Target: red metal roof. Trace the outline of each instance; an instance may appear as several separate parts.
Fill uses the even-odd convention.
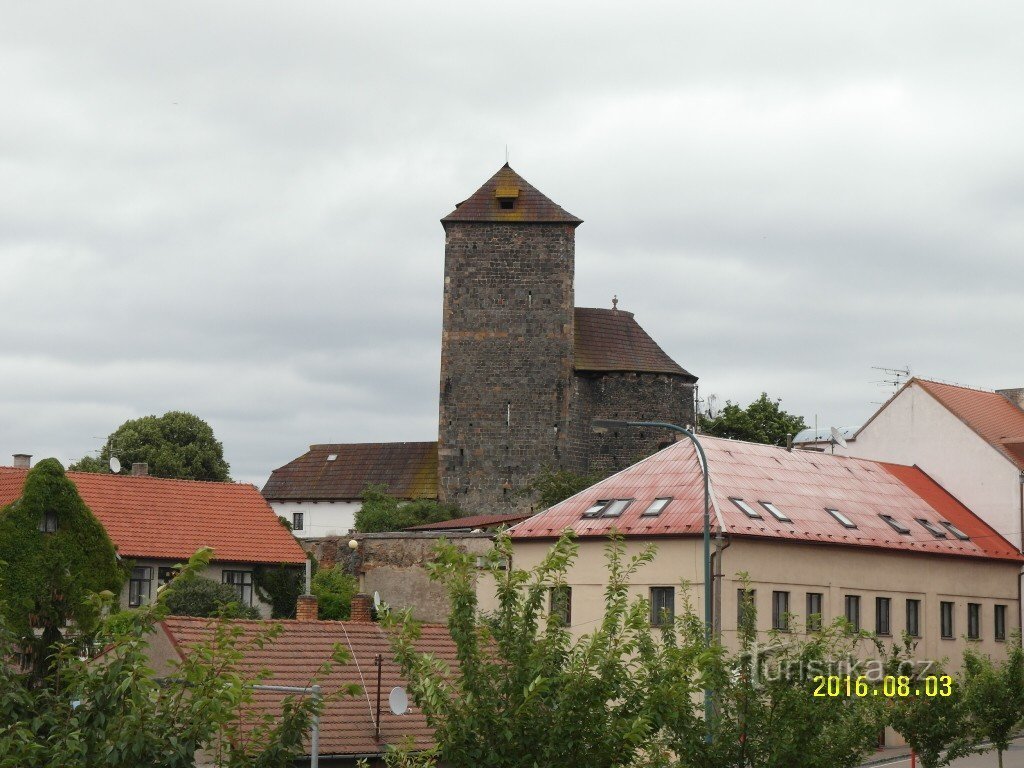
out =
[[[674,374],[697,380],[669,357],[635,320],[633,313],[617,309],[587,308],[575,308],[574,319],[574,368],[578,371],[611,371],[648,372]]]
[[[197,481],[76,472],[68,472],[67,476],[76,486],[85,503],[104,526],[122,557],[185,560],[203,546],[213,548],[215,561],[246,563],[305,563],[305,553],[254,486],[245,484]],[[0,466],[0,507],[20,498],[28,470]]]
[[[986,391],[915,378],[907,384],[915,383],[931,395],[981,437],[1002,453],[1020,469],[1024,471],[1024,411],[999,393]]]
[[[326,701],[324,713],[321,717],[320,752],[321,756],[371,754],[382,752],[387,744],[397,745],[410,736],[419,749],[433,746],[433,734],[420,710],[410,703],[410,712],[400,716],[392,714],[388,705],[388,694],[394,686],[407,686],[394,659],[386,633],[378,624],[370,622],[292,621],[271,622],[282,625],[282,634],[260,648],[248,647],[242,665],[242,674],[253,680],[262,669],[271,675],[260,684],[306,687],[325,661],[330,659],[335,644],[340,644],[352,654],[353,660],[344,665],[333,665],[330,673],[318,680],[326,697],[351,683],[361,686],[363,693]],[[161,625],[181,654],[187,654],[195,644],[209,640],[213,632],[213,620],[178,617],[170,617]],[[438,625],[423,625],[417,650],[430,653],[453,668],[457,665],[454,645],[445,627]],[[374,659],[378,653],[383,656],[381,722],[381,742],[374,739],[377,677]],[[256,711],[275,714],[280,712],[280,703],[287,693],[255,692]],[[245,647],[255,634],[268,626],[268,622],[238,621],[231,623],[243,629],[238,647]]]
[[[391,495],[404,499],[437,498],[438,455],[436,442],[403,442],[399,443],[325,444],[311,445],[308,452],[274,471],[262,491],[264,497],[273,500],[358,500],[368,485],[385,485]]]
[[[780,447],[700,436],[709,462],[713,504],[712,519],[715,530],[722,524],[729,535],[891,549],[913,552],[1022,561],[1017,549],[918,469],[808,451],[787,451]],[[687,440],[673,445],[512,528],[513,538],[550,538],[571,527],[580,537],[604,536],[615,529],[628,536],[686,536],[702,534],[703,496],[702,477],[693,445]],[[580,515],[600,499],[635,499],[619,518],[602,517],[585,519]],[[937,538],[916,521],[920,517],[935,523],[950,522],[972,536],[968,542],[953,537]],[[659,516],[646,517],[642,514],[655,498],[673,497]],[[825,508],[836,508],[858,527],[849,530],[831,517]],[[752,520],[729,499],[742,498],[762,516]],[[887,514],[910,529],[910,535],[901,535],[878,516]],[[772,502],[791,522],[778,521],[759,502]]]
[[[575,226],[581,223],[581,219],[570,214],[537,190],[517,173],[506,163],[498,172],[466,200],[458,204],[453,211],[440,221],[444,222],[566,223]],[[502,197],[513,202],[511,208],[502,208],[500,202]]]
[[[413,526],[405,530],[413,531],[447,530],[469,528],[488,528],[506,524],[511,524],[528,518],[532,513],[491,514],[484,514],[451,519],[450,520]]]

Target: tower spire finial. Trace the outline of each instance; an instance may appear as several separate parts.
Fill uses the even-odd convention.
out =
[[[617,295],[614,295],[612,300],[613,310],[615,312],[617,312],[617,308],[618,300]]]

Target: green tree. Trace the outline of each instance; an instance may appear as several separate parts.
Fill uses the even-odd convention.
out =
[[[317,598],[318,606],[318,618],[322,620],[345,620],[350,617],[351,601],[358,591],[358,582],[355,577],[345,572],[342,567],[337,566],[319,569],[313,576],[311,584],[311,592]]]
[[[650,729],[644,706],[645,695],[635,673],[642,638],[649,633],[649,613],[644,601],[629,602],[628,584],[635,571],[653,557],[652,548],[627,559],[621,540],[613,540],[608,547],[605,615],[586,636],[574,641],[570,628],[547,610],[552,589],[564,587],[566,575],[578,549],[568,534],[560,538],[538,567],[528,571],[502,567],[512,553],[509,536],[501,534],[486,561],[486,570],[496,585],[498,606],[492,616],[483,615],[478,608],[475,584],[478,574],[476,558],[445,542],[439,543],[437,560],[430,565],[431,575],[447,587],[452,607],[448,627],[457,650],[458,668],[450,670],[432,656],[415,650],[419,627],[405,615],[400,620],[393,647],[414,698],[433,729],[443,763],[454,768],[532,768],[536,766],[586,766],[596,768],[624,766],[643,752]]]
[[[802,417],[790,414],[780,408],[781,399],[771,400],[765,392],[758,399],[750,403],[745,409],[728,401],[719,414],[713,419],[701,415],[698,420],[700,432],[714,436],[775,445],[785,445],[787,435],[794,435],[807,427]]]
[[[112,455],[121,461],[124,473],[128,471],[132,463],[143,462],[148,464],[150,474],[158,477],[215,481],[230,481],[228,463],[224,460],[222,443],[216,439],[212,429],[205,421],[190,413],[172,410],[160,416],[151,415],[127,421],[110,435],[96,458],[88,455],[68,468],[74,471],[97,472],[109,472],[108,463]]]
[[[0,592],[4,599],[0,607],[2,621],[31,651],[36,681],[43,677],[53,650],[62,639],[69,623],[73,623],[78,633],[87,634],[94,628],[98,617],[94,603],[87,600],[88,594],[106,591],[119,595],[126,576],[117,562],[115,548],[105,530],[86,505],[56,459],[49,458],[41,461],[28,472],[21,497],[0,510]],[[39,637],[32,629],[37,627],[43,629]]]
[[[305,588],[305,572],[303,568],[287,564],[282,564],[278,566],[260,565],[255,568],[253,574],[253,586],[260,599],[271,606],[271,619],[284,619],[295,618],[297,600]]]
[[[999,768],[1003,767],[1003,754],[1007,749],[1024,715],[1024,655],[1018,635],[1008,647],[1006,659],[999,663],[969,647],[964,652],[964,695],[966,708],[978,736],[991,742],[992,748],[997,751]]]
[[[536,508],[542,511],[584,490],[602,479],[600,474],[580,475],[565,469],[553,469],[549,467],[533,479],[524,490],[527,495],[536,495]]]
[[[195,575],[189,578],[177,577],[161,594],[161,599],[171,615],[202,617],[213,617],[259,619],[259,613],[254,607],[240,605],[236,590],[230,585],[221,583],[202,576]]]
[[[459,508],[453,505],[441,503],[432,499],[420,499],[407,502],[402,501],[388,494],[385,485],[371,485],[364,490],[362,496],[362,505],[355,517],[355,529],[363,533],[398,531],[414,526],[453,519],[462,516]]]

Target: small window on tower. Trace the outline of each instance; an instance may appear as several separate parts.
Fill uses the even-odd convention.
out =
[[[509,210],[513,209],[514,205],[514,199],[506,198],[499,201],[501,209]]]

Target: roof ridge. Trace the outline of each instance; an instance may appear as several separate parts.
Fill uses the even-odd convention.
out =
[[[920,382],[937,384],[941,386],[946,386],[989,394],[1000,394],[992,389],[965,384],[948,380],[925,377],[913,376],[907,382],[916,380]]]

